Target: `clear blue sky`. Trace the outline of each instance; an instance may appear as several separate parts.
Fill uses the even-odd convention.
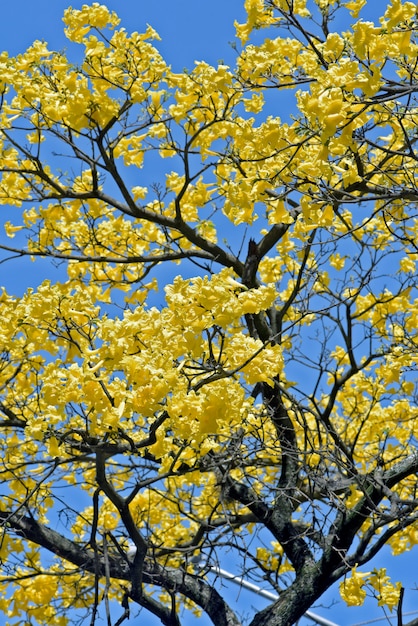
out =
[[[230,43],[235,37],[233,20],[244,21],[243,0],[111,0],[104,3],[122,17],[122,25],[129,31],[142,31],[148,22],[158,31],[163,40],[156,45],[176,72],[193,65],[195,60],[203,60],[216,65],[220,60],[233,66],[235,55]],[[62,50],[68,44],[63,34],[62,13],[69,4],[66,0],[2,0],[0,7],[0,49],[8,51],[11,56],[23,51],[36,39],[42,39],[48,42],[50,48]],[[24,288],[31,286],[35,287],[47,277],[54,279],[58,276],[49,264],[40,262],[30,263],[25,260],[0,265],[0,285],[5,285],[10,293],[21,293]],[[334,588],[319,603],[313,610],[324,617],[337,623],[341,626],[349,626],[368,619],[383,617],[383,613],[373,601],[358,609],[347,609]],[[376,566],[386,566],[393,580],[401,580],[406,588],[404,611],[410,611],[418,606],[418,593],[414,589],[418,579],[413,553],[397,559],[391,559],[388,550],[365,569],[369,570]],[[247,592],[240,593],[238,588],[230,587],[224,594],[238,602],[242,612],[250,611],[252,606],[260,608],[267,602]],[[385,3],[378,0],[370,0],[366,18],[372,19],[372,9],[383,11]],[[138,619],[151,626],[160,622],[144,614]],[[73,8],[80,8],[84,2],[72,2]],[[209,623],[204,618],[198,621],[204,626]],[[0,240],[5,242],[5,236],[0,229]],[[191,619],[185,626],[196,624],[196,620]],[[5,216],[8,212],[4,207],[0,207]],[[139,622],[132,619],[129,624]],[[14,243],[8,240],[9,245]]]

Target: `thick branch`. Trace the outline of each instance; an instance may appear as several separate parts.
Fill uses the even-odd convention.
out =
[[[356,505],[350,510],[344,509],[338,513],[335,522],[333,536],[329,548],[322,559],[324,568],[335,570],[337,565],[342,565],[348,550],[361,527],[365,521],[377,508],[379,504],[386,494],[386,488],[391,488],[399,483],[405,478],[418,472],[418,450],[410,455],[385,472],[377,471],[371,475],[364,478],[364,482],[358,486],[363,490],[364,495]]]
[[[144,561],[143,579],[144,583],[159,586],[169,590],[176,590],[191,600],[205,611],[216,626],[241,626],[239,620],[218,592],[209,584],[203,580],[185,572],[183,569],[162,567],[148,559]],[[20,536],[42,547],[93,575],[97,574],[97,560],[94,552],[40,523],[33,518],[24,516],[14,516],[11,512],[0,511],[0,520]],[[120,557],[109,555],[109,565],[110,577],[116,579],[130,581],[132,576],[131,569],[127,561]],[[104,559],[100,558],[99,563],[99,572],[102,577],[105,573]]]

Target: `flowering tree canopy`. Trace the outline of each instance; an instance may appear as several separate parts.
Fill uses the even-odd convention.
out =
[[[238,575],[276,591],[280,599],[248,618],[251,626],[293,625],[336,580],[348,605],[361,604],[367,594],[391,609],[398,606],[400,587],[384,570],[362,568],[387,544],[398,555],[418,543],[417,452],[417,356],[418,127],[417,4],[392,0],[375,23],[360,19],[365,0],[246,0],[247,21],[237,24],[236,66],[197,62],[192,70],[176,74],[159,54],[157,32],[127,33],[114,13],[98,3],[64,11],[65,33],[71,43],[68,54],[52,51],[40,40],[14,59],[1,53],[0,202],[13,219],[5,224],[4,256],[44,257],[67,265],[63,282],[46,280],[20,297],[1,292],[0,436],[2,497],[0,501],[2,584],[0,608],[12,624],[66,625],[72,608],[91,615],[90,622],[113,601],[119,602],[118,625],[140,606],[168,625],[180,626],[187,611],[206,615],[216,626],[239,626],[244,618],[228,603],[209,569],[231,560]],[[68,58],[77,45],[84,49],[78,65]]]

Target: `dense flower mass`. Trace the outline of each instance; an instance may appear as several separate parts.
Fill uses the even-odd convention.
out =
[[[383,568],[365,572],[363,567],[386,544],[398,555],[417,544],[417,390],[418,133],[417,9],[415,3],[392,0],[373,21],[362,17],[367,0],[245,0],[246,22],[236,24],[236,66],[196,62],[190,71],[174,72],[158,50],[159,36],[150,25],[144,33],[127,33],[116,14],[97,2],[63,13],[70,53],[52,51],[40,40],[15,58],[0,54],[0,204],[22,210],[13,221],[4,220],[3,252],[66,263],[67,275],[60,283],[46,278],[19,298],[3,289],[0,295],[0,411],[2,562],[0,608],[12,626],[24,623],[60,626],[71,623],[71,610],[86,611],[93,625],[102,601],[117,600],[127,618],[134,603],[157,615],[163,623],[180,626],[186,608],[223,626],[239,626],[241,618],[208,576],[209,566],[230,559],[240,574],[279,592],[279,600],[251,617],[251,626],[291,626],[337,581],[347,605],[360,605],[370,596],[392,611],[398,607],[401,587]],[[83,61],[77,65],[70,58],[75,45],[83,48]]]

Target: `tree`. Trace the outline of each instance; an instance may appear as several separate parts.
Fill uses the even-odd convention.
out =
[[[14,59],[2,53],[1,168],[0,199],[5,206],[22,207],[22,217],[4,227],[17,244],[0,246],[7,256],[45,257],[67,265],[67,279],[54,283],[47,280],[21,297],[1,293],[1,502],[3,583],[7,583],[0,604],[12,623],[67,624],[70,609],[85,610],[94,624],[102,599],[121,603],[121,624],[135,604],[158,616],[165,625],[181,625],[185,609],[205,614],[218,626],[237,626],[243,622],[208,576],[209,567],[231,559],[240,575],[278,591],[279,599],[251,617],[250,626],[282,626],[295,623],[335,581],[341,581],[341,594],[348,604],[362,604],[367,593],[392,610],[398,606],[401,587],[380,570],[360,570],[387,544],[397,555],[415,546],[418,534],[416,422],[417,290],[417,84],[416,3],[392,0],[377,24],[359,18],[365,1],[246,0],[247,21],[237,27],[236,68],[198,62],[191,72],[173,73],[151,41],[159,38],[150,26],[145,33],[126,33],[116,15],[97,3],[65,11],[66,37],[85,48],[80,66],[39,41]],[[332,27],[343,21],[344,33]]]

